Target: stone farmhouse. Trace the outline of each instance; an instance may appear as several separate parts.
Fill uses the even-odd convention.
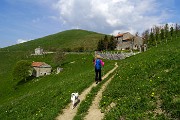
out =
[[[43,49],[39,47],[35,49],[35,55],[42,55],[43,53]]]
[[[117,47],[116,49],[119,50],[131,49],[132,51],[132,49],[135,50],[140,49],[143,45],[143,39],[141,37],[132,35],[131,33],[128,32],[124,33],[120,34],[120,32],[116,37],[115,35],[115,40],[118,40]]]
[[[33,70],[34,68],[32,75],[36,77],[45,76],[46,75],[50,75],[51,73],[52,67],[44,62],[33,62],[32,64]]]
[[[44,48],[41,48],[40,46],[34,50],[34,54],[30,54],[33,55],[37,56],[38,55],[51,54],[56,53],[54,52],[47,52],[46,50],[46,52],[42,49]]]

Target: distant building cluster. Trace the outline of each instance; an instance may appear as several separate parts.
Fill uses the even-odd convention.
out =
[[[125,33],[119,34],[115,36],[115,40],[116,40],[118,41],[116,49],[119,50],[127,50],[125,49],[134,50],[142,50],[142,46],[143,47],[147,45],[144,45],[143,40],[141,37],[132,35],[131,33],[127,32]]]

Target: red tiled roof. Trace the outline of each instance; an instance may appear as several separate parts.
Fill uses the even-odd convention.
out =
[[[33,62],[32,65],[34,67],[39,67],[43,65],[45,63],[43,62]]]
[[[125,34],[119,34],[114,37],[121,37]]]
[[[125,34],[127,33],[128,32],[124,33],[120,33],[122,34],[118,33],[119,34],[114,37],[121,37]]]

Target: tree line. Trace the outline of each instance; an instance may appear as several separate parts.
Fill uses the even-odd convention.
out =
[[[150,29],[145,30],[142,34],[142,38],[144,39],[144,43],[148,44],[149,47],[156,46],[159,44],[164,43],[166,43],[171,40],[175,37],[176,40],[177,38],[178,37],[180,33],[179,34],[180,30],[180,25],[176,24],[168,25],[170,24],[166,24],[163,26],[155,26]]]
[[[107,35],[105,35],[103,39],[101,38],[98,43],[97,48],[98,51],[109,50],[115,50],[115,49],[117,45],[117,43],[118,41],[114,39],[114,36],[110,36],[110,37],[109,39]]]

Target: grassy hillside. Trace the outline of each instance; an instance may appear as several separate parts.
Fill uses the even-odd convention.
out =
[[[15,45],[5,48],[4,49],[4,50],[15,51],[34,51],[34,49],[40,46],[45,50],[54,50],[58,48],[70,48],[71,50],[76,49],[79,47],[83,47],[87,50],[93,50],[97,48],[97,43],[104,35],[102,34],[89,31],[83,30],[68,30],[58,33],[54,34],[41,38],[26,42],[21,44]]]
[[[2,69],[0,69],[0,119],[6,120],[13,119],[18,119],[20,120],[25,119],[29,120],[36,119],[54,119],[58,114],[70,101],[70,93],[77,91],[80,93],[86,88],[94,82],[94,70],[92,62],[93,56],[90,54],[84,54],[66,55],[66,59],[64,62],[62,67],[64,68],[63,72],[57,75],[53,74],[49,76],[37,78],[32,79],[32,80],[22,84],[17,85],[15,90],[14,87],[17,84],[13,80],[12,74],[12,69],[16,62],[20,60],[37,61],[43,61],[49,64],[53,65],[52,60],[53,54],[49,55],[41,56],[29,56],[27,57],[26,53],[22,52],[0,52],[1,57],[0,61],[0,65]],[[106,72],[114,66],[114,61],[106,61],[106,66],[103,71]]]
[[[171,119],[176,119],[180,118],[180,39],[174,40],[167,43],[159,45],[156,47],[152,48],[146,52],[126,59],[119,62],[119,67],[115,77],[107,88],[107,89],[103,94],[103,98],[100,104],[102,111],[106,111],[106,116],[104,117],[108,120],[127,119],[158,119],[168,120]],[[106,110],[111,103],[114,103],[116,106],[108,112]]]
[[[101,37],[105,35],[83,30],[69,30],[42,38],[16,45],[11,46],[6,48],[2,48],[0,52],[0,94],[0,119],[53,119],[61,111],[63,107],[69,103],[69,93],[76,91],[80,92],[91,84],[94,80],[94,71],[92,63],[92,58],[93,58],[91,54],[79,55],[67,55],[62,67],[65,69],[61,74],[57,75],[54,74],[46,77],[35,78],[28,82],[23,84],[16,85],[16,83],[13,79],[12,74],[12,70],[17,61],[21,60],[36,61],[43,61],[53,66],[54,66],[52,59],[54,54],[39,56],[30,56],[30,53],[35,51],[33,50],[39,46],[40,46],[46,50],[51,50],[59,48],[67,48],[74,49],[78,47],[84,47],[91,50],[96,48],[96,44]],[[110,64],[105,69],[104,68],[105,72],[114,66]],[[75,61],[75,63],[71,64],[72,61]]]
[[[17,85],[15,90],[14,87],[16,84],[13,80],[12,73],[12,69],[16,62],[20,60],[37,61],[43,61],[53,66],[52,57],[53,59],[53,54],[41,56],[29,56],[28,52],[39,46],[43,47],[45,50],[57,48],[66,48],[68,47],[75,48],[79,45],[85,45],[90,46],[99,40],[99,37],[103,37],[104,35],[81,30],[70,30],[35,40],[5,48],[0,53],[0,119],[4,120],[15,119],[21,120],[24,119],[28,120],[37,119],[54,119],[70,101],[70,93],[76,91],[81,92],[94,82],[94,69],[92,63],[92,54],[79,54],[71,55],[73,54],[66,55],[66,59],[63,64],[64,71],[58,75],[54,74],[45,77],[35,78],[25,83]],[[174,40],[167,43],[162,43],[156,47],[150,49],[146,52],[133,56],[121,61],[117,61],[119,66],[116,75],[103,94],[103,98],[100,103],[101,110],[105,113],[105,119],[109,120],[126,119],[176,119],[180,118],[180,62],[180,39]],[[105,65],[104,72],[106,72],[114,67],[114,61],[105,60]],[[113,102],[116,106],[108,111],[106,110]],[[84,42],[83,35],[87,40],[85,44]],[[88,43],[90,41],[94,41],[94,43]],[[75,43],[79,42],[79,44]]]

